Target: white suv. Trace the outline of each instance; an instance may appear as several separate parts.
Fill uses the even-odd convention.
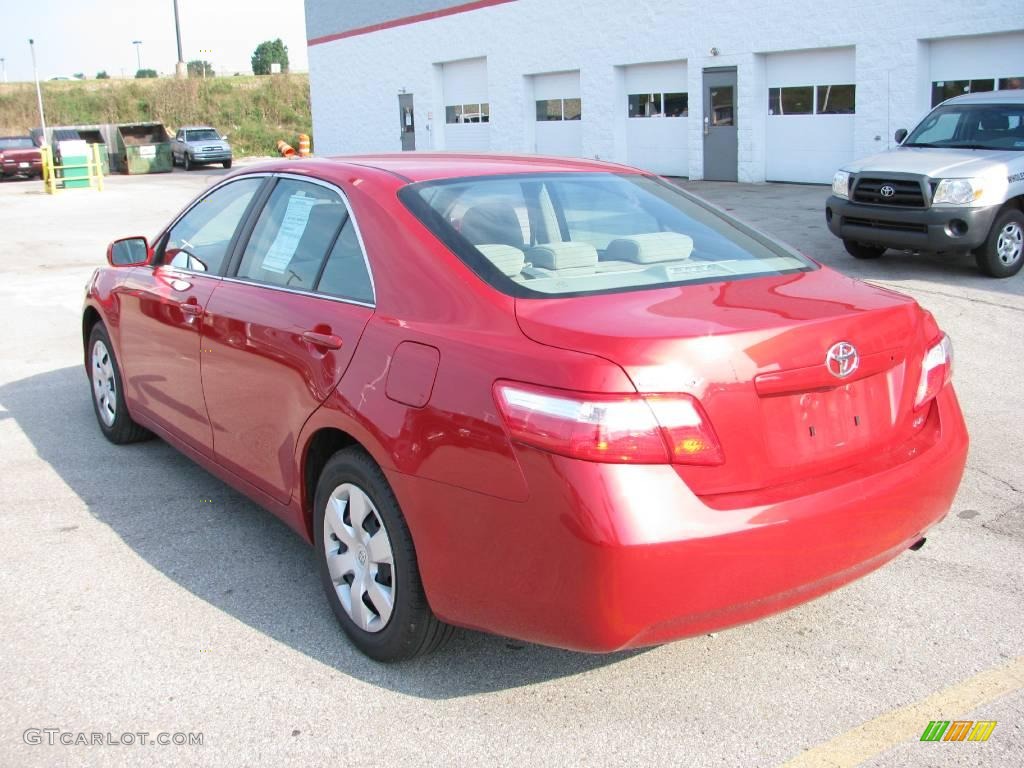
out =
[[[843,241],[848,253],[858,258],[878,258],[889,248],[929,252],[973,251],[980,269],[990,276],[1004,278],[1016,274],[1024,264],[1024,90],[971,93],[948,100],[933,109],[909,135],[904,128],[896,132],[897,149],[856,161],[836,172],[825,213],[830,230]]]

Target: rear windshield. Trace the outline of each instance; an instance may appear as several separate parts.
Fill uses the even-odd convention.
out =
[[[401,190],[400,197],[410,210],[484,280],[507,294],[522,297],[572,296],[780,274],[815,269],[814,263],[731,220],[673,186],[656,179],[635,174],[567,173],[480,177],[413,184]]]
[[[9,149],[31,149],[35,147],[35,145],[32,139],[28,137],[4,137],[0,139],[0,150]]]
[[[907,138],[901,146],[983,149],[1024,151],[1024,104],[951,104],[937,107],[921,122]]]
[[[200,129],[198,130],[190,130],[186,132],[186,141],[210,141],[221,140],[219,135],[214,129]]]

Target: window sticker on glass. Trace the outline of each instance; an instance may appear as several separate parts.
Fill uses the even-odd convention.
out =
[[[315,198],[295,195],[289,199],[283,221],[273,243],[267,252],[262,263],[263,269],[281,274],[286,270],[294,255],[307,225],[312,207],[318,202]]]

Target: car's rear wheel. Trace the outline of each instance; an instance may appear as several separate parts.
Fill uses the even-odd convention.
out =
[[[314,536],[321,580],[329,602],[342,628],[357,648],[371,658],[384,662],[405,660],[434,650],[452,635],[453,628],[440,622],[433,614],[426,600],[411,536],[394,494],[380,468],[363,450],[353,447],[338,452],[328,461],[321,474],[315,494]]]
[[[1010,277],[1018,273],[1024,265],[1024,213],[1016,209],[1008,209],[998,215],[984,244],[974,251],[979,270],[992,277],[1001,278]]]
[[[125,444],[140,441],[151,437],[151,433],[136,423],[129,414],[124,399],[121,374],[109,337],[103,324],[97,322],[90,332],[88,353],[90,381],[92,386],[94,411],[101,430],[106,438],[116,444]]]
[[[844,240],[843,243],[846,250],[851,256],[860,259],[873,259],[881,257],[884,254],[886,247],[873,246],[849,240]]]

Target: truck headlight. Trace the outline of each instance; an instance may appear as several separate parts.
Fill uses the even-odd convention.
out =
[[[849,186],[849,173],[841,170],[835,173],[832,183],[832,191],[837,197],[848,198]]]
[[[983,196],[984,192],[980,178],[963,178],[961,179],[941,179],[937,187],[932,201],[934,205],[955,205],[959,206],[970,205]]]

